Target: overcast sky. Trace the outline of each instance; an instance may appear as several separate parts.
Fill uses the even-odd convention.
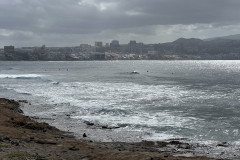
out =
[[[240,34],[240,0],[0,0],[0,45],[1,49],[5,45],[14,45],[18,47],[27,46],[40,46],[45,43],[48,46],[75,46],[84,43],[94,44],[95,41],[102,41],[106,43],[110,42],[115,39],[119,40],[121,44],[134,40],[145,43],[160,43],[172,41],[181,37],[188,38],[205,38],[222,36],[236,34]]]

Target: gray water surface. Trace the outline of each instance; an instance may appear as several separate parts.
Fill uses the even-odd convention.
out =
[[[240,143],[240,137],[239,133],[240,125],[240,112],[239,108],[240,104],[239,100],[240,96],[240,61],[93,61],[85,62],[0,62],[0,97],[19,99],[26,99],[30,101],[34,104],[38,104],[38,108],[34,108],[28,107],[28,113],[36,116],[49,117],[67,114],[70,114],[71,121],[85,120],[104,125],[120,126],[122,128],[127,130],[145,132],[149,133],[141,138],[153,140],[164,140],[172,138],[186,138],[194,142],[204,144],[217,144],[223,142],[227,142],[237,148]],[[133,71],[140,74],[133,74]],[[42,106],[52,106],[50,107],[40,107]]]

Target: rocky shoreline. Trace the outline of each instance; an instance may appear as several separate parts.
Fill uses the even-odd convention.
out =
[[[133,143],[119,142],[94,142],[88,139],[87,141],[79,140],[74,137],[70,134],[62,131],[45,123],[40,123],[33,120],[29,117],[23,115],[19,102],[11,100],[0,98],[0,159],[16,159],[27,160],[31,159],[42,160],[58,160],[63,159],[68,160],[72,159],[99,160],[127,159],[136,160],[215,160],[211,158],[199,156],[194,156],[193,146],[187,143],[182,143],[176,140],[174,140],[167,142],[159,142],[145,141]],[[188,150],[188,153],[192,153],[191,157],[176,156],[177,154],[181,155]],[[85,134],[83,133],[83,136],[88,136]]]

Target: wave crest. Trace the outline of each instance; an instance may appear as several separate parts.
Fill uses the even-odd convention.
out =
[[[43,76],[42,75],[36,74],[0,74],[0,79],[39,79]]]

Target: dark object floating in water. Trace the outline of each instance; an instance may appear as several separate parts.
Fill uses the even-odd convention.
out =
[[[61,82],[54,82],[53,85],[57,85]]]
[[[131,74],[140,74],[140,73],[136,71],[132,71]]]

